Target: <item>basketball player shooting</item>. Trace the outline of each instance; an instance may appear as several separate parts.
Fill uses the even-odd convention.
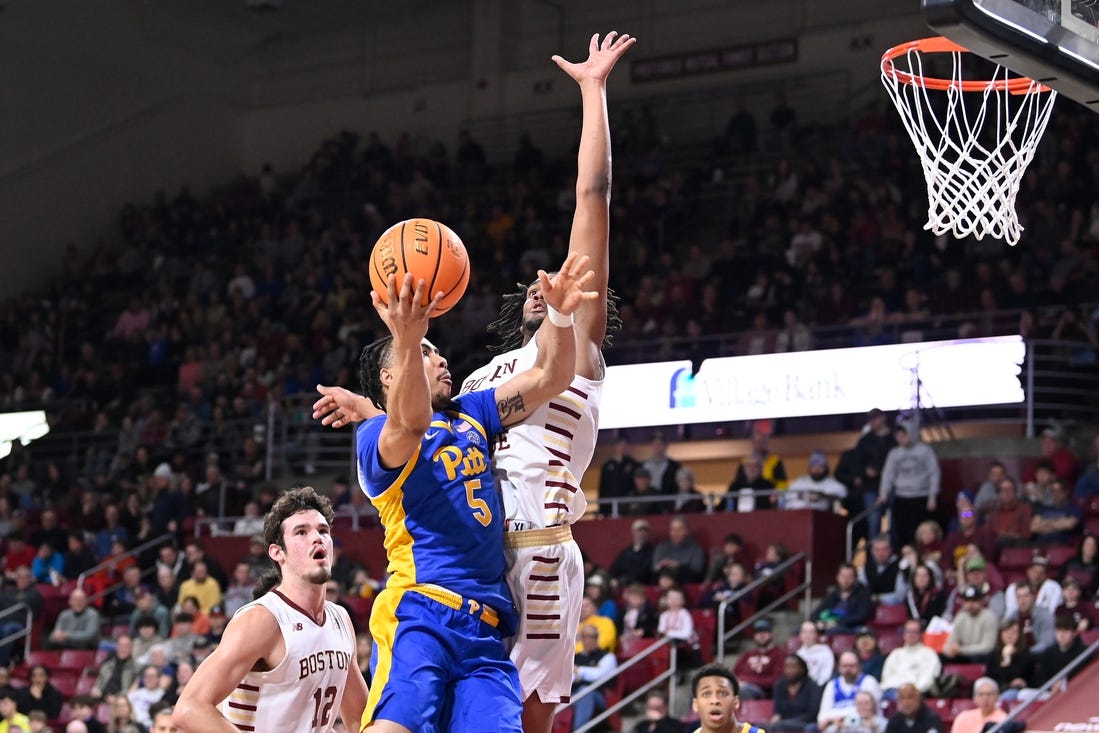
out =
[[[308,486],[287,491],[275,503],[265,519],[264,536],[270,558],[277,564],[277,581],[267,593],[273,578],[266,576],[257,583],[258,599],[236,611],[215,651],[199,665],[172,714],[172,721],[182,733],[237,733],[241,730],[325,733],[333,730],[337,717],[357,727],[366,703],[367,688],[356,660],[356,639],[346,610],[325,599],[326,582],[330,579],[333,558],[331,528],[333,513],[330,501]]]
[[[589,285],[600,297],[581,305],[575,313],[576,375],[570,387],[521,424],[508,429],[496,446],[493,466],[503,488],[508,533],[505,539],[509,585],[520,614],[520,627],[510,655],[518,668],[524,704],[523,725],[525,733],[545,733],[551,729],[556,704],[570,700],[575,642],[584,587],[583,563],[569,527],[586,512],[586,500],[578,482],[592,459],[598,431],[598,413],[605,370],[602,349],[609,342],[608,331],[619,328],[617,309],[607,290],[609,271],[609,204],[611,185],[610,135],[606,101],[606,80],[619,59],[636,40],[612,31],[601,42],[597,33],[590,39],[588,60],[576,64],[554,55],[553,61],[580,85],[583,117],[577,169],[576,202],[568,253],[586,255],[595,277]],[[532,364],[538,353],[537,333],[543,326],[546,311],[537,282],[506,295],[500,318],[488,328],[499,336],[499,355],[464,381],[461,393],[493,387]],[[377,414],[367,399],[337,387],[317,386],[322,395],[314,405],[313,417],[336,428]]]

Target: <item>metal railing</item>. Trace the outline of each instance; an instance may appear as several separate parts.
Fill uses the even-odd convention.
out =
[[[31,650],[31,639],[33,628],[33,612],[30,606],[24,603],[18,603],[0,612],[0,619],[12,615],[19,613],[21,609],[25,611],[26,619],[25,626],[20,630],[0,639],[0,646],[5,646],[14,642],[21,638],[24,638],[24,650],[23,655],[25,660],[29,655]]]
[[[845,531],[845,556],[848,563],[852,562],[854,554],[854,529],[860,521],[862,521],[880,508],[876,507],[871,507],[865,509],[852,517],[848,520]],[[873,532],[868,531],[868,535],[873,535]]]
[[[194,534],[196,538],[201,537],[205,534],[214,537],[236,536],[243,537],[251,536],[252,532],[238,532],[234,529],[236,522],[253,517],[235,516],[233,517],[204,517],[196,519],[194,527]],[[357,531],[364,528],[378,525],[378,511],[370,504],[356,505],[352,504],[341,507],[335,511],[335,519],[348,518],[350,522],[349,529]]]
[[[669,668],[655,677],[596,715],[584,725],[575,729],[574,733],[583,733],[590,731],[652,689],[672,679],[677,671],[677,648],[673,639],[664,638],[621,663],[603,677],[591,683],[571,696],[569,703],[558,707],[558,712],[574,705],[576,701],[590,695],[611,683],[625,671],[635,666],[663,647],[669,647]],[[674,710],[676,695],[676,687],[673,681],[668,686],[668,710]]]
[[[1067,678],[1074,670],[1086,663],[1092,661],[1093,656],[1099,648],[1099,639],[1097,639],[1049,680],[1039,688],[1036,694],[1008,713],[1007,717],[989,729],[987,733],[1000,733],[1008,724],[1017,719],[1035,703],[1044,702],[1049,699],[1042,696],[1047,693],[1056,685]]]
[[[173,541],[173,534],[165,533],[119,555],[103,561],[78,575],[75,582],[77,588],[83,589],[86,578],[116,564],[119,560],[134,557],[145,551]],[[102,589],[87,598],[90,603],[107,595],[108,589]]]
[[[724,663],[726,643],[757,620],[799,594],[804,593],[803,614],[808,619],[811,603],[812,560],[803,552],[798,552],[777,565],[771,573],[754,580],[731,597],[722,601],[719,605],[717,613],[716,656],[718,662]],[[776,581],[785,582],[785,574],[801,561],[805,561],[805,571],[803,581],[737,624],[731,630],[725,631],[725,612],[728,605],[740,600],[757,589]]]
[[[729,511],[724,507],[730,500],[734,502],[738,499],[743,498],[782,497],[791,495],[788,489],[744,489],[729,493],[708,493],[701,496],[685,496],[677,494],[663,494],[647,496],[623,497],[599,497],[589,502],[589,508],[609,506],[611,511],[604,515],[610,518],[619,518],[627,515],[622,512],[622,505],[641,504],[672,504],[677,501],[702,499],[706,505],[705,513],[710,514],[720,511]]]

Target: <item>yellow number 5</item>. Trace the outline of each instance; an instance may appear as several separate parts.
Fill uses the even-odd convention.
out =
[[[483,499],[475,497],[474,492],[482,488],[480,479],[472,479],[464,482],[468,506],[473,510],[473,515],[482,525],[487,527],[492,522],[492,514],[487,504]]]

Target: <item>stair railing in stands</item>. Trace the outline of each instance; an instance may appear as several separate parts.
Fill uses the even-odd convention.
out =
[[[845,544],[846,552],[846,561],[851,563],[854,555],[854,546],[853,539],[855,526],[861,521],[867,518],[878,507],[872,507],[866,509],[850,518],[847,523]]]
[[[673,678],[677,671],[677,649],[673,639],[664,638],[630,658],[616,667],[604,677],[591,683],[571,696],[570,702],[559,706],[557,712],[574,705],[576,701],[594,693],[617,678],[626,670],[641,662],[661,648],[669,646],[669,668],[601,712],[581,727],[575,729],[573,733],[585,733],[592,730],[601,723],[656,687],[670,680],[668,687],[668,710],[673,710],[675,706],[676,687]]]
[[[26,615],[26,622],[24,628],[0,639],[0,647],[13,643],[22,637],[24,640],[24,660],[28,657],[31,650],[31,640],[33,621],[33,613],[31,607],[24,603],[18,603],[0,612],[0,619],[12,615],[18,614],[22,609]]]
[[[1029,708],[1037,702],[1043,702],[1049,698],[1043,696],[1063,680],[1077,668],[1091,660],[1096,651],[1099,650],[1099,639],[1097,639],[1075,658],[1038,689],[1038,693],[1011,711],[1004,720],[994,725],[987,733],[1000,733],[1011,722],[1017,719]]]
[[[93,575],[107,567],[115,564],[120,560],[125,558],[134,557],[147,550],[168,543],[173,539],[173,534],[165,533],[136,547],[129,550],[116,557],[104,561],[81,573],[76,580],[76,587],[83,589],[84,582],[88,576]],[[89,602],[96,600],[106,594],[106,588],[89,597]]]
[[[798,552],[777,565],[772,572],[767,575],[754,580],[732,596],[720,603],[717,611],[716,658],[719,663],[724,663],[726,642],[742,630],[751,626],[755,621],[797,595],[804,593],[804,602],[803,615],[808,619],[811,603],[812,560],[803,552]],[[786,573],[802,561],[806,562],[803,581],[727,631],[725,629],[725,611],[729,604],[736,602],[763,586],[784,578]]]

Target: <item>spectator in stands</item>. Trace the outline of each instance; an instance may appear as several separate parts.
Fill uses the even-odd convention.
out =
[[[0,694],[9,693],[14,697],[18,695],[17,690],[11,683],[11,669],[5,665],[0,665]]]
[[[731,629],[743,619],[742,610],[742,602],[749,602],[752,594],[745,596],[741,593],[751,579],[744,567],[740,564],[730,561],[725,569],[725,575],[721,580],[709,585],[699,602],[699,607],[718,610],[722,602],[732,601],[725,606],[725,630]]]
[[[981,483],[973,500],[973,504],[976,511],[981,518],[986,517],[996,506],[1000,499],[999,494],[999,485],[1007,475],[1006,469],[1003,463],[997,460],[990,462],[986,479]]]
[[[100,637],[100,617],[95,608],[89,606],[86,593],[79,587],[70,592],[68,600],[68,608],[61,612],[52,631],[45,642],[46,649],[97,649]]]
[[[770,451],[769,445],[771,434],[769,429],[761,424],[753,425],[751,438],[752,448],[749,455],[755,458],[759,463],[762,477],[771,482],[776,489],[785,489],[788,485],[787,474],[781,457]],[[734,479],[734,483],[747,483],[747,473],[741,474],[744,467],[744,462],[742,462]]]
[[[659,620],[659,611],[648,599],[644,586],[639,583],[633,583],[626,587],[623,596],[625,607],[621,615],[619,638],[655,638]]]
[[[805,621],[800,625],[798,634],[800,645],[796,654],[806,662],[809,675],[818,686],[826,684],[833,674],[835,663],[834,651],[828,645],[820,642],[820,634],[816,624],[812,621]]]
[[[12,531],[7,537],[7,549],[0,561],[0,568],[7,579],[15,579],[17,570],[21,567],[31,568],[36,558],[37,553],[34,547],[27,544],[22,533],[18,531]]]
[[[652,480],[652,484],[661,495],[674,495],[677,489],[676,484],[676,476],[681,464],[667,456],[667,443],[662,433],[655,433],[652,439],[650,456],[642,463],[642,467],[648,471]]]
[[[878,535],[871,540],[869,556],[859,571],[859,582],[868,589],[872,602],[892,605],[904,603],[907,590],[904,577],[899,568],[899,561],[892,548],[892,544],[888,535]]]
[[[155,595],[159,604],[169,609],[174,608],[178,602],[179,596],[179,585],[174,574],[168,567],[157,566],[156,584],[152,590]]]
[[[133,650],[132,655],[136,661],[145,660],[153,648],[164,644],[168,636],[168,631],[163,634],[159,633],[158,621],[151,615],[140,615],[136,621],[136,630],[133,642]]]
[[[873,510],[867,519],[869,530],[866,534],[872,538],[881,531],[881,510],[877,503],[880,491],[881,474],[888,454],[897,444],[887,416],[882,410],[875,408],[868,413],[867,427],[854,448],[855,479],[851,490],[861,494],[864,508]]]
[[[600,631],[593,625],[582,625],[579,633],[581,649],[575,656],[572,690],[574,694],[594,682],[604,678],[616,668],[617,662],[613,653],[601,647],[599,641]],[[573,729],[583,726],[606,707],[605,695],[600,688],[590,694],[576,700],[573,704]]]
[[[199,560],[191,568],[191,576],[179,585],[178,596],[178,602],[181,606],[185,598],[192,597],[196,599],[200,610],[204,612],[209,610],[212,606],[221,604],[223,599],[222,590],[217,580],[210,576],[206,562]]]
[[[233,525],[233,534],[239,536],[248,536],[261,532],[263,528],[264,518],[260,511],[258,503],[253,500],[245,503],[243,510],[243,516],[235,521]]]
[[[247,562],[242,561],[236,565],[228,587],[223,597],[223,604],[226,613],[230,618],[241,607],[252,601],[253,588],[255,584],[255,579]]]
[[[1028,646],[1036,656],[1055,643],[1053,614],[1046,608],[1036,605],[1036,595],[1030,585],[1026,583],[1014,584],[1015,610],[1005,613],[1005,619],[1019,621]]]
[[[920,621],[911,619],[905,622],[903,629],[903,645],[892,651],[886,658],[882,673],[881,686],[887,699],[895,699],[900,688],[907,683],[914,684],[923,695],[930,691],[939,676],[942,666],[938,655],[921,641],[923,629]]]
[[[149,711],[151,706],[162,699],[165,691],[161,684],[161,676],[160,671],[156,666],[146,665],[141,671],[140,677],[131,688],[126,696],[131,706],[134,720],[147,728],[151,725],[152,720]]]
[[[630,729],[630,733],[682,733],[684,724],[669,715],[667,698],[664,693],[658,690],[648,692],[646,699],[644,717],[640,720]],[[740,694],[743,698],[743,688]]]
[[[659,486],[655,485],[648,469],[643,464],[633,472],[633,486],[627,496],[631,498],[646,498],[663,496]],[[625,515],[635,515],[663,513],[665,505],[659,502],[629,501],[622,506],[621,513]]]
[[[683,466],[678,469],[675,476],[677,491],[672,510],[677,514],[702,513],[707,510],[707,501],[705,495],[698,490],[695,484],[695,477],[690,468]]]
[[[1044,650],[1035,654],[1035,686],[1040,688],[1085,651],[1086,646],[1080,638],[1072,617],[1062,616],[1055,621],[1055,642]],[[1087,666],[1080,665],[1050,690],[1055,693],[1063,690],[1069,681]]]
[[[1088,533],[1083,536],[1073,558],[1069,559],[1061,568],[1059,579],[1063,582],[1067,577],[1074,577],[1079,582],[1084,598],[1092,598],[1099,590],[1099,539],[1093,534]]]
[[[1037,543],[1051,546],[1072,545],[1081,532],[1083,525],[1083,510],[1070,496],[1068,486],[1059,479],[1051,481],[1049,501],[1037,507],[1031,523],[1032,539]]]
[[[878,501],[879,509],[890,504],[892,520],[892,535],[896,547],[913,541],[918,526],[936,509],[941,475],[938,459],[933,450],[916,435],[910,435],[907,426],[897,425],[893,432],[898,445],[890,451],[883,468]]]
[[[679,664],[689,668],[700,664],[699,639],[692,616],[686,607],[686,599],[682,589],[672,587],[666,591],[661,600],[662,610],[658,619],[657,635],[662,638],[670,638],[675,642],[679,650]]]
[[[75,695],[70,701],[72,716],[72,721],[69,725],[76,723],[82,724],[84,733],[107,733],[107,727],[95,717],[95,711],[98,701],[95,697],[88,695]]]
[[[791,483],[786,493],[782,498],[782,509],[813,509],[821,511],[832,511],[847,497],[847,488],[830,475],[827,457],[823,451],[817,450],[810,455],[808,465],[808,474],[800,476]]]
[[[33,618],[41,618],[45,602],[35,584],[29,566],[21,566],[14,572],[14,583],[4,579],[3,589],[0,593],[0,612],[9,610],[21,604],[25,604],[32,614]],[[0,617],[0,640],[27,628],[26,614],[17,612]],[[10,664],[13,651],[21,646],[22,641],[18,639],[8,644],[0,645],[0,667],[5,667]]]
[[[129,533],[127,529],[121,522],[121,515],[117,503],[107,503],[104,509],[104,526],[96,533],[93,548],[95,556],[101,560],[105,558],[110,554],[112,545],[116,540],[122,540],[125,544],[129,539]]]
[[[909,578],[905,599],[909,618],[917,619],[926,625],[932,618],[943,615],[946,608],[947,596],[940,586],[937,577],[928,564],[921,562],[915,566]]]
[[[988,677],[981,677],[973,683],[972,695],[977,707],[960,712],[953,722],[950,733],[982,733],[987,724],[999,723],[1007,717],[1007,713],[999,706],[999,687],[995,680]]]
[[[171,616],[169,608],[160,603],[156,594],[146,588],[135,592],[135,607],[130,616],[129,622],[131,635],[138,635],[138,621],[143,617],[153,618],[156,633],[162,637],[167,638],[171,627]]]
[[[985,668],[985,675],[995,680],[1001,688],[1001,697],[1005,702],[1016,699],[1020,690],[1033,686],[1034,680],[1035,660],[1023,635],[1020,623],[1016,620],[1008,620],[1000,624],[997,642],[991,653]]]
[[[26,715],[18,712],[15,692],[0,691],[0,733],[7,733],[17,731],[30,731],[29,720]]]
[[[951,632],[941,652],[944,659],[954,662],[985,663],[998,638],[999,619],[983,605],[984,595],[983,590],[976,586],[967,585],[962,590],[962,610],[954,617]]]
[[[617,645],[617,629],[614,620],[597,615],[597,608],[590,598],[584,597],[581,602],[581,617],[578,628],[583,628],[587,626],[594,626],[599,632],[599,644],[601,648],[612,652]],[[577,653],[582,652],[582,646],[578,637],[576,648]]]
[[[937,714],[924,704],[922,695],[917,686],[911,683],[905,683],[898,689],[896,697],[897,705],[897,712],[890,718],[884,733],[941,733],[945,731],[942,721]]]
[[[626,438],[619,438],[615,444],[613,455],[604,462],[600,471],[599,494],[600,499],[620,498],[629,495],[633,486],[633,473],[641,465],[630,453],[630,444]],[[611,514],[611,504],[600,504],[600,512],[607,517]]]
[[[182,568],[177,574],[180,579],[192,577],[195,566],[199,563],[205,563],[207,570],[208,576],[214,579],[221,590],[228,586],[228,574],[217,560],[207,554],[203,545],[196,539],[192,539],[184,547],[184,562]]]
[[[854,649],[858,657],[862,670],[876,679],[880,682],[885,658],[880,649],[877,636],[873,630],[868,629],[859,632],[856,636]]]
[[[1099,434],[1092,441],[1092,460],[1077,481],[1074,488],[1074,497],[1081,502],[1099,495]]]
[[[250,538],[249,542],[248,551],[245,561],[249,564],[253,577],[257,578],[261,577],[266,570],[273,566],[273,562],[267,554],[266,549],[262,535],[257,534]]]
[[[806,660],[799,654],[788,654],[783,662],[782,675],[774,684],[774,712],[766,730],[776,733],[799,733],[814,723],[820,706],[821,688],[811,675]]]
[[[916,529],[914,540],[914,547],[919,557],[919,561],[933,568],[937,577],[941,581],[943,577],[942,566],[942,547],[943,535],[941,526],[936,521],[928,519],[920,523]]]
[[[116,638],[115,652],[100,665],[94,686],[91,691],[93,697],[104,698],[109,702],[115,695],[122,694],[129,690],[136,678],[138,669],[133,656],[133,638],[125,633]]]
[[[1075,486],[1076,480],[1076,457],[1066,444],[1066,437],[1063,431],[1055,427],[1047,427],[1041,433],[1041,449],[1042,457],[1052,463],[1054,475],[1068,486]],[[1025,480],[1029,482],[1035,479],[1037,463]]]
[[[842,633],[854,633],[868,621],[873,614],[873,606],[869,592],[865,586],[857,582],[857,571],[851,563],[844,563],[839,566],[836,576],[836,585],[825,595],[811,617],[827,630]]]
[[[677,515],[669,521],[669,537],[654,548],[652,570],[658,575],[663,569],[673,572],[678,583],[692,583],[701,581],[705,567],[705,553],[691,535],[686,518]]]
[[[36,710],[44,712],[49,719],[59,719],[65,696],[50,682],[51,672],[45,665],[37,664],[31,667],[28,676],[28,685],[18,691],[17,707],[22,712],[28,714]]]
[[[746,568],[752,567],[743,539],[738,533],[730,533],[724,536],[721,548],[713,553],[704,581],[711,582],[721,580],[724,576],[726,565],[730,562],[737,562]]]
[[[1056,477],[1053,462],[1044,458],[1037,461],[1033,470],[1033,479],[1025,483],[1023,487],[1023,498],[1036,507],[1051,503],[1052,493],[1052,484]]]
[[[838,660],[838,675],[824,686],[817,718],[817,725],[820,730],[827,733],[834,733],[844,728],[844,721],[856,713],[856,696],[861,692],[870,693],[876,705],[881,696],[881,691],[878,681],[872,676],[862,671],[857,655],[852,651],[847,651],[840,654]]]
[[[38,548],[44,543],[48,543],[54,550],[61,552],[67,545],[67,533],[59,525],[59,517],[56,509],[46,508],[42,511],[39,521],[39,527],[31,532],[29,536],[29,543]]]
[[[1006,476],[999,484],[999,503],[988,516],[986,525],[994,535],[1001,546],[1015,546],[1029,542],[1031,530],[1032,510],[1027,502],[1020,500],[1015,479]]]
[[[597,573],[587,578],[585,584],[585,595],[595,603],[598,615],[618,621],[618,615],[617,606],[608,589],[608,583],[603,573]]]
[[[752,624],[754,646],[744,650],[740,655],[733,670],[740,682],[740,697],[745,700],[763,699],[769,697],[775,684],[782,675],[785,651],[774,644],[773,622],[767,618],[759,618]]]
[[[1060,585],[1048,577],[1048,571],[1049,561],[1044,555],[1034,555],[1027,568],[1025,578],[1010,585],[1005,591],[1006,603],[1005,611],[1006,615],[1011,615],[1017,608],[1015,601],[1015,589],[1024,584],[1029,586],[1035,597],[1035,605],[1044,608],[1052,614],[1062,602],[1062,594]]]
[[[111,706],[111,713],[108,725],[108,733],[145,733],[145,728],[135,719],[132,705],[126,695],[118,695]]]
[[[948,599],[946,612],[948,620],[953,618],[961,608],[962,599],[959,591],[967,585],[972,585],[982,589],[984,596],[984,604],[999,620],[1005,616],[1006,600],[1003,590],[997,587],[997,583],[990,577],[989,566],[984,558],[977,554],[967,558],[962,562],[963,576],[963,582],[952,590]]]
[[[957,513],[956,518],[957,528],[948,534],[942,544],[939,564],[948,578],[953,579],[956,574],[955,569],[958,563],[970,545],[976,545],[983,557],[994,557],[996,553],[996,539],[987,526],[980,525],[977,511],[966,492],[960,492],[956,500]]]
[[[64,556],[64,566],[68,578],[75,579],[96,565],[96,559],[92,550],[88,547],[83,530],[74,530],[69,533],[66,540],[67,550]]]
[[[1094,602],[1083,600],[1080,584],[1074,576],[1069,576],[1062,582],[1062,602],[1055,611],[1055,619],[1064,616],[1070,617],[1076,622],[1078,631],[1083,632],[1099,625],[1099,611]]]
[[[726,500],[726,507],[727,511],[750,512],[758,509],[771,508],[773,496],[755,496],[752,492],[761,491],[770,491],[776,488],[774,482],[764,477],[762,471],[763,465],[759,458],[751,454],[742,461],[734,478],[730,483],[727,490],[730,495]]]

